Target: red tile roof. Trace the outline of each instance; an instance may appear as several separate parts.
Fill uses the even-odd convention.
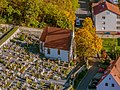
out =
[[[120,57],[116,62],[111,70],[110,74],[112,75],[116,82],[120,85]]]
[[[44,46],[50,48],[55,48],[63,50],[69,50],[71,42],[71,35],[72,31],[70,30],[63,29],[54,27],[46,27],[44,30],[40,39],[40,41],[43,41],[45,43]]]
[[[100,0],[100,1],[96,3],[92,3],[92,7],[97,6],[99,4],[104,2],[104,0]]]
[[[94,15],[96,15],[106,10],[108,10],[116,14],[120,15],[120,12],[119,7],[106,1],[107,2],[99,2],[97,3],[92,5],[93,9]]]
[[[102,77],[98,84],[98,86],[100,82],[101,83],[107,75],[111,74],[112,76],[118,84],[119,86],[120,84],[120,58],[119,56],[118,60],[114,61],[107,69],[105,72],[107,73],[104,73],[103,78]]]

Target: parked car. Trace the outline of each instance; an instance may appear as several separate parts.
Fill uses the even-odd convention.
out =
[[[88,88],[91,89],[96,89],[96,85],[89,85]]]
[[[98,83],[98,81],[92,81],[92,85],[93,84],[97,85]]]
[[[110,35],[110,32],[105,32],[104,34]]]
[[[76,26],[80,26],[80,21],[78,17],[76,17]]]
[[[99,79],[94,78],[93,81],[98,81],[99,83]]]

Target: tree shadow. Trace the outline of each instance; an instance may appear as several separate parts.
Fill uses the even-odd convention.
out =
[[[35,42],[30,43],[18,40],[20,39],[18,38],[15,39],[18,41],[11,40],[14,44],[15,42],[17,46],[18,44],[21,48],[25,49],[25,50],[27,53],[38,54],[40,53],[39,48],[39,42],[33,41]]]

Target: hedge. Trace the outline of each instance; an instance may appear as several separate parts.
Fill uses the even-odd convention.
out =
[[[118,42],[118,46],[120,46],[120,38],[117,38]]]
[[[14,27],[11,31],[10,29],[9,33],[6,34],[0,41],[0,45],[2,45],[9,37],[15,33],[18,28],[18,26]]]

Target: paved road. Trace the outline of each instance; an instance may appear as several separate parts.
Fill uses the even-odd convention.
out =
[[[97,33],[98,37],[103,38],[120,38],[120,35],[106,35],[98,34]]]
[[[77,11],[76,9],[76,16],[79,17],[80,20],[82,20],[88,16],[89,16],[90,13],[89,8],[89,4],[88,0],[79,0],[80,8],[79,7]]]
[[[88,86],[90,82],[94,76],[97,72],[98,71],[98,67],[95,65],[97,64],[93,65],[94,66],[90,68],[86,75],[78,85],[78,86],[76,90],[86,90],[86,89]]]

